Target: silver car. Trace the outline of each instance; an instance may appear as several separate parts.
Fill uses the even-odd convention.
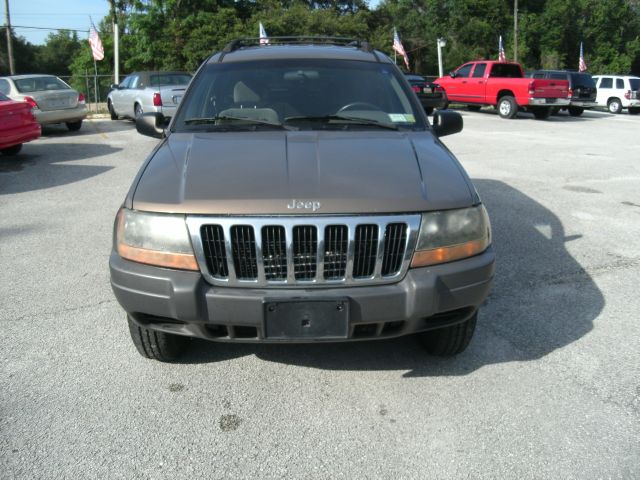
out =
[[[32,105],[32,112],[40,125],[60,123],[65,123],[70,131],[76,131],[81,128],[83,119],[87,116],[88,111],[83,94],[73,89],[66,83],[56,76],[32,74],[33,75],[14,75],[0,78],[0,92],[17,101],[24,101]]]
[[[107,98],[107,104],[112,120],[116,120],[120,117],[134,118],[148,112],[159,112],[169,117],[173,115],[191,79],[191,74],[183,72],[142,71],[133,73],[125,78],[121,83],[112,85],[111,90]]]

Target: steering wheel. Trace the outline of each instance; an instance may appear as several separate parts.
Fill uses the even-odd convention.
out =
[[[373,104],[365,102],[355,102],[344,105],[335,113],[338,113],[350,110],[372,110],[381,111],[381,108]],[[363,107],[365,108],[358,108]]]

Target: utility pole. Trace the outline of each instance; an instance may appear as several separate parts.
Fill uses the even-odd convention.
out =
[[[114,83],[119,85],[119,28],[116,10],[116,0],[109,0],[111,13],[113,30],[114,40]]]
[[[5,19],[7,43],[8,60],[10,73],[11,75],[15,75],[15,67],[13,53],[11,31],[11,27],[9,5],[9,0],[5,0]]]
[[[514,56],[514,62],[518,62],[518,0],[514,0]]]
[[[438,66],[439,68],[439,77],[441,78],[444,76],[443,73],[442,48],[446,46],[446,40],[443,38],[438,38],[437,41]]]

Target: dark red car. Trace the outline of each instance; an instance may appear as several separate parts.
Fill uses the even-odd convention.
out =
[[[5,155],[16,155],[22,149],[22,144],[40,137],[41,133],[41,128],[31,111],[32,107],[26,102],[14,101],[0,92],[0,152]]]

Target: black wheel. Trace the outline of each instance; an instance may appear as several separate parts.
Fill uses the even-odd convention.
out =
[[[481,106],[475,105],[467,105],[467,110],[474,112],[480,111],[481,110]]]
[[[181,356],[188,346],[190,339],[189,337],[174,335],[156,331],[139,326],[128,316],[128,321],[131,338],[138,351],[143,357],[156,360],[163,362],[171,362],[176,360]]]
[[[628,110],[629,114],[634,115],[636,115],[640,113],[640,107],[629,107]]]
[[[427,115],[431,115],[433,113],[434,109],[433,107],[424,107],[424,110]]]
[[[67,128],[71,131],[77,131],[81,129],[82,124],[82,120],[79,120],[75,122],[67,122],[66,124]]]
[[[109,100],[107,105],[111,120],[117,120],[118,118],[118,116],[115,111],[110,100]]]
[[[418,334],[421,341],[428,353],[438,356],[452,356],[463,352],[468,346],[474,333],[477,320],[477,310],[473,316],[464,322],[451,326]]]
[[[548,119],[552,113],[550,108],[546,107],[532,107],[531,110],[534,115],[535,118],[541,120]]]
[[[1,150],[0,151],[3,155],[12,156],[16,155],[20,152],[22,148],[22,144],[18,144]]]
[[[610,113],[617,114],[621,113],[622,109],[622,105],[620,99],[616,98],[610,98],[607,104],[607,107]]]
[[[511,119],[515,117],[517,113],[518,109],[518,105],[515,101],[514,97],[506,95],[500,98],[497,106],[500,117],[507,119]]]
[[[557,115],[560,111],[561,110],[560,107],[551,107],[551,115]]]
[[[574,107],[570,106],[568,109],[570,115],[576,117],[582,115],[583,111],[584,113],[584,108],[580,107]]]
[[[137,118],[143,115],[143,110],[140,104],[136,103],[134,106],[134,117]]]

